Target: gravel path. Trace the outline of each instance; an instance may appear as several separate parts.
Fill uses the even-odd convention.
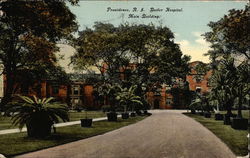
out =
[[[181,111],[173,110],[154,110],[153,115],[135,124],[121,128],[117,130],[101,135],[86,139],[63,145],[23,155],[17,156],[17,158],[235,158],[234,154],[230,151],[228,147],[223,143],[213,134],[199,123],[181,113]]]

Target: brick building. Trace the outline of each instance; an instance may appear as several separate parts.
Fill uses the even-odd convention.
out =
[[[67,104],[72,107],[79,105],[84,105],[96,109],[101,107],[100,99],[96,93],[93,86],[94,78],[100,77],[100,75],[96,75],[92,76],[93,79],[91,83],[85,80],[91,76],[87,75],[88,74],[75,76],[71,74],[71,83],[59,83],[54,80],[43,80],[34,84],[32,87],[21,86],[17,89],[16,94],[28,95],[29,96],[35,95],[41,98],[48,97],[55,97],[59,101]],[[203,62],[197,61],[189,63],[191,70],[190,74],[186,76],[186,81],[176,78],[173,80],[175,81],[173,85],[167,85],[165,84],[154,87],[154,91],[147,92],[145,97],[147,101],[150,105],[152,109],[168,109],[177,108],[173,105],[175,97],[171,95],[170,90],[173,88],[177,88],[187,84],[190,91],[200,91],[201,93],[205,93],[209,91],[210,87],[209,88],[208,80],[211,75],[212,71],[211,70],[204,74],[198,74],[195,70],[195,66]],[[125,79],[130,76],[127,76],[123,73],[121,73],[121,79]],[[128,70],[131,70],[135,68],[135,65],[131,64]],[[182,99],[183,94],[181,93],[177,96],[179,96],[180,104]],[[127,70],[121,69],[119,70],[123,72]],[[186,108],[183,105],[178,108]],[[5,86],[5,80],[4,83]]]
[[[171,85],[166,85],[164,84],[157,88],[156,92],[148,92],[146,97],[148,102],[151,106],[152,108],[157,109],[157,108],[164,109],[180,108],[184,108],[188,105],[183,105],[184,94],[180,92],[178,100],[179,99],[180,99],[179,104],[181,105],[173,105],[174,101],[174,96],[169,91],[173,88],[184,87],[182,86],[187,85],[189,90],[195,92],[197,92],[206,93],[210,91],[210,89],[208,81],[212,73],[212,70],[210,70],[204,74],[200,74],[196,72],[195,67],[200,64],[205,64],[199,61],[195,61],[190,63],[189,62],[190,69],[191,67],[191,72],[186,77],[186,81],[178,78],[173,79],[175,84]]]
[[[199,61],[196,61],[192,62],[188,65],[191,67],[191,71],[189,75],[187,75],[186,79],[189,84],[189,89],[192,91],[200,91],[201,93],[205,93],[210,91],[210,89],[209,82],[208,82],[210,77],[212,74],[212,70],[207,71],[205,74],[199,74],[195,71],[195,67],[199,64],[203,64],[203,63]]]

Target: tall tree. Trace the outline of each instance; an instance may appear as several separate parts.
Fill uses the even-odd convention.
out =
[[[219,20],[215,22],[211,22],[207,25],[211,28],[211,31],[204,34],[205,37],[207,41],[211,42],[213,47],[218,49],[215,50],[221,49],[220,50],[220,51],[216,53],[219,55],[231,54],[235,54],[240,55],[248,59],[250,59],[250,40],[249,33],[250,19],[249,21],[250,15],[250,3],[248,3],[245,7],[244,9],[238,10],[234,10],[236,9],[229,10],[229,13]]]
[[[250,39],[249,35],[250,15],[250,3],[248,3],[244,9],[236,10],[235,9],[229,10],[229,14],[225,15],[219,20],[215,22],[211,22],[207,25],[211,28],[211,31],[204,34],[206,40],[212,44],[211,47],[213,50],[208,51],[207,55],[209,55],[212,62],[213,73],[211,78],[212,86],[212,93],[216,94],[215,98],[228,110],[228,115],[231,115],[231,108],[234,104],[235,99],[238,98],[239,102],[239,109],[238,116],[241,117],[241,107],[242,101],[246,94],[249,89],[247,85],[248,81],[247,77],[249,73],[249,67],[248,62],[250,58]],[[235,59],[240,59],[241,63],[236,64]]]
[[[95,66],[99,70],[103,77],[106,72],[109,76],[109,78],[114,78],[119,76],[119,69],[124,66],[127,65],[128,61],[126,57],[124,56],[124,52],[122,51],[120,42],[119,42],[121,38],[120,34],[115,27],[111,24],[105,24],[96,22],[93,29],[87,29],[79,32],[79,37],[75,41],[74,47],[76,48],[77,52],[71,59],[75,69],[87,69],[91,66]]]
[[[126,78],[128,83],[127,87],[133,85],[137,85],[137,92],[141,93],[142,84],[148,85],[148,87],[152,87],[155,83],[159,84],[168,82],[169,84],[171,81],[171,77],[184,77],[187,72],[189,71],[187,63],[191,57],[183,56],[178,45],[174,41],[174,36],[170,29],[164,26],[159,26],[157,27],[152,24],[148,25],[142,24],[138,25],[122,24],[116,28],[111,24],[96,23],[93,29],[87,29],[80,32],[79,37],[76,42],[77,53],[72,58],[73,65],[87,67],[91,65],[98,67],[102,74],[106,70],[109,79],[116,79],[120,80],[120,73],[124,73],[125,76],[130,76]],[[104,62],[106,66],[102,66]]]
[[[56,65],[56,58],[55,53],[58,49],[56,43],[63,40],[68,41],[73,37],[71,33],[77,30],[77,24],[75,20],[75,16],[66,5],[66,2],[54,0],[45,0],[34,2],[27,2],[20,0],[7,0],[0,3],[0,10],[1,14],[0,19],[0,61],[4,68],[3,72],[6,78],[6,86],[2,105],[9,101],[14,90],[14,84],[17,78],[17,73],[23,70],[33,70],[44,65],[50,64],[51,65]],[[75,1],[71,0],[69,0],[73,4],[77,3]]]

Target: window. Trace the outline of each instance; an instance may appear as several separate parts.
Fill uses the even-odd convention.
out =
[[[74,95],[78,95],[79,93],[78,94],[79,90],[78,87],[74,87],[73,93]]]
[[[201,79],[200,78],[196,78],[196,82],[199,83],[201,83]]]
[[[52,94],[59,94],[59,86],[57,85],[53,85],[52,88]]]
[[[200,88],[202,87],[196,87],[196,92],[200,93],[202,89]]]
[[[72,95],[80,95],[80,86],[73,86],[72,89]]]
[[[157,88],[154,93],[155,96],[161,96],[161,88]]]
[[[73,99],[71,100],[72,104],[78,104],[79,103],[79,99]]]
[[[169,105],[171,105],[172,101],[172,99],[171,98],[167,98],[166,100],[166,104]]]
[[[202,80],[203,76],[199,75],[194,75],[193,78],[194,79],[196,83],[201,83],[201,82],[203,79]]]

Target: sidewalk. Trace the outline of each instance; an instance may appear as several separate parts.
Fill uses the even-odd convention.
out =
[[[25,127],[23,128],[21,129],[23,130],[17,129],[19,128],[13,129],[0,130],[0,135],[9,134],[24,132],[28,131],[27,130],[27,128]],[[58,123],[53,126],[57,127],[62,127],[67,126],[80,124],[82,122],[80,121],[74,121],[70,122]],[[107,120],[107,117],[103,117],[99,118],[95,118],[94,117],[93,122]],[[118,117],[121,117],[121,115],[118,115]]]

